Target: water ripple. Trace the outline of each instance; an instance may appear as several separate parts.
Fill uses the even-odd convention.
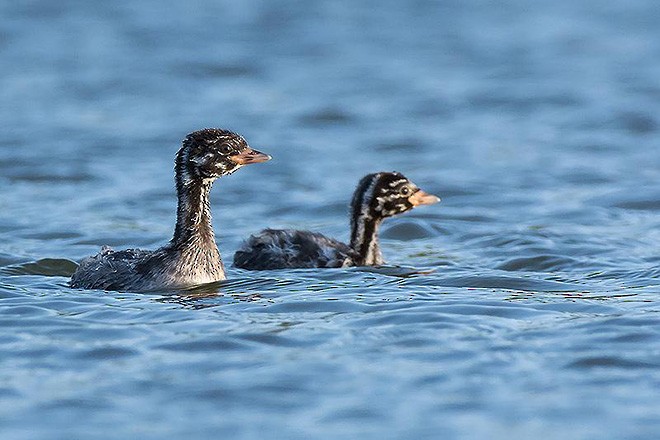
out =
[[[660,150],[657,145],[660,128],[660,3],[655,1],[607,2],[558,0],[551,2],[425,2],[382,0],[319,2],[237,2],[198,0],[194,2],[97,2],[32,0],[1,5],[0,211],[0,438],[18,440],[93,438],[380,439],[384,438],[593,439],[659,439],[660,233]],[[235,129],[274,159],[223,178],[213,186],[212,205],[218,245],[227,263],[246,235],[267,227],[307,228],[348,240],[348,206],[355,183],[368,172],[399,170],[444,201],[387,220],[381,227],[385,267],[250,272],[228,266],[228,280],[187,289],[143,293],[88,291],[66,287],[77,261],[104,246],[156,248],[166,242],[176,221],[172,161],[184,133],[210,125]]]
[[[77,264],[69,260],[63,259],[44,258],[37,261],[8,266],[0,268],[0,273],[11,275],[32,275],[55,276],[59,276],[70,277],[75,271],[78,266]]]
[[[660,367],[660,362],[656,363],[652,363],[627,359],[615,356],[608,357],[598,356],[593,357],[587,357],[574,361],[567,365],[568,368],[586,369],[599,368],[612,368],[635,369],[655,369]]]
[[[499,270],[514,271],[549,271],[567,269],[575,267],[576,260],[567,256],[555,255],[539,255],[531,257],[521,257],[511,259],[497,267]]]

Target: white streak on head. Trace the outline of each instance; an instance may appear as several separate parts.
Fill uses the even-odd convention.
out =
[[[393,188],[402,183],[404,183],[408,181],[408,179],[404,178],[403,179],[395,180],[397,181],[390,182],[389,187],[392,188]]]
[[[374,196],[375,188],[380,178],[380,174],[376,174],[371,181],[368,186],[363,193],[364,194],[362,200],[361,209],[368,208],[369,205]]]

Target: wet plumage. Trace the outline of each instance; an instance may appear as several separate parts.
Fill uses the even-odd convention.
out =
[[[251,236],[240,250],[236,252],[234,259],[234,266],[249,269],[304,268],[320,267],[325,268],[334,268],[353,265],[352,261],[356,255],[348,245],[315,232],[295,230],[283,230],[267,229],[256,235]]]
[[[384,219],[410,210],[419,205],[437,203],[440,198],[426,193],[400,173],[392,172],[382,172],[368,175],[361,179],[353,195],[350,218],[351,234],[350,244],[346,244],[318,233],[309,231],[266,229],[248,238],[234,256],[234,266],[251,270],[259,270],[289,268],[327,268],[382,265],[384,262],[380,248],[377,230]]]
[[[177,220],[173,237],[167,245],[153,251],[134,249],[116,251],[104,246],[99,254],[83,259],[70,281],[71,288],[142,291],[164,288],[186,287],[225,279],[225,271],[216,243],[211,221],[209,194],[213,182],[219,177],[230,174],[246,164],[268,161],[271,157],[252,149],[240,135],[222,129],[204,129],[189,134],[183,141],[182,146],[177,153],[175,163],[175,178],[178,202],[177,209]]]

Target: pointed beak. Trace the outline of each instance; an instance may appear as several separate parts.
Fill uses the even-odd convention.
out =
[[[442,200],[438,197],[427,193],[422,190],[418,190],[412,195],[408,199],[411,204],[415,207],[419,205],[429,205],[437,203]]]
[[[237,154],[230,156],[229,159],[239,165],[244,165],[248,164],[265,162],[271,159],[270,155],[252,149],[248,147]]]

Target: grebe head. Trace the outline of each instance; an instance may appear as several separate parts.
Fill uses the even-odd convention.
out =
[[[252,149],[242,136],[227,130],[210,128],[192,132],[185,138],[177,156],[177,170],[193,178],[200,178],[206,180],[213,180],[221,176],[233,173],[241,167],[248,164],[264,162],[270,160],[271,156]]]
[[[374,219],[390,217],[410,210],[417,206],[434,204],[440,201],[439,197],[425,192],[399,172],[381,172],[368,175],[361,179],[355,191],[351,205],[354,216],[358,215],[369,216]]]

